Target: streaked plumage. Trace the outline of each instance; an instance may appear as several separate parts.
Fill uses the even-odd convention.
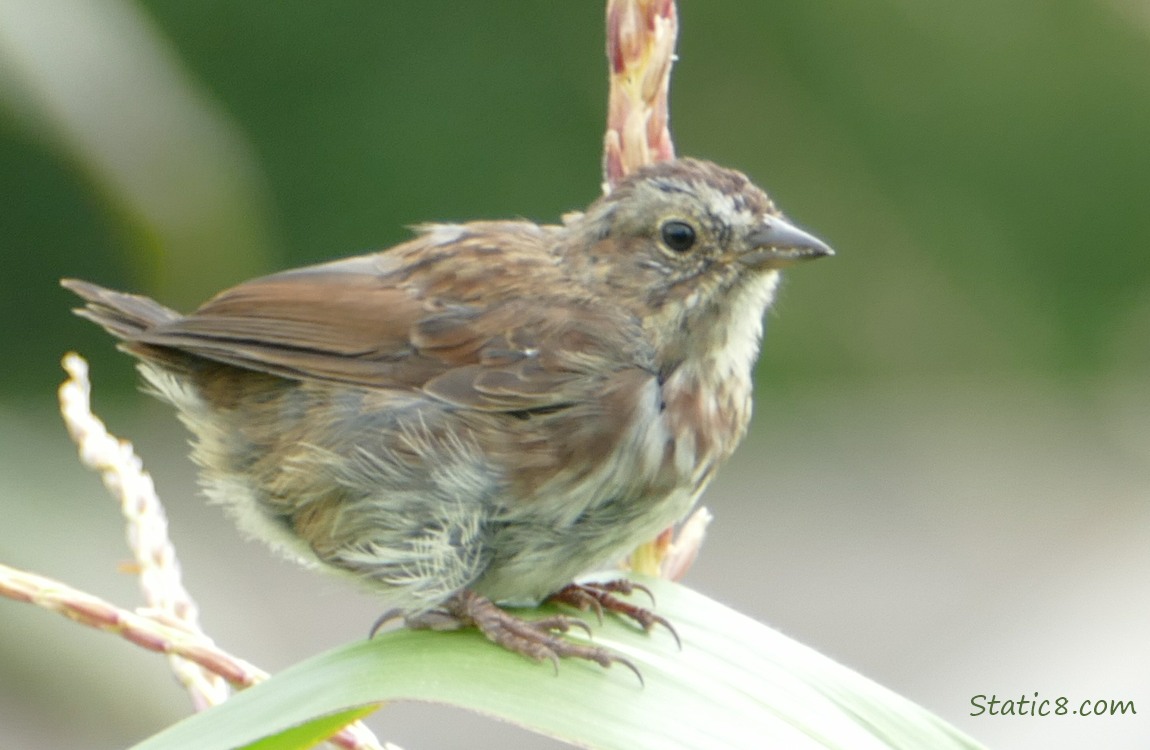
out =
[[[616,559],[682,517],[744,436],[751,410],[751,370],[782,265],[831,252],[824,244],[786,224],[768,198],[741,174],[687,158],[645,168],[563,225],[541,226],[522,221],[423,226],[415,239],[384,252],[276,274],[228,289],[185,317],[152,301],[73,280],[64,283],[88,303],[79,313],[105,327],[136,358],[151,390],[174,405],[195,438],[194,454],[209,496],[229,509],[244,530],[310,560],[366,579],[409,617],[425,612],[466,588],[497,601],[536,602],[591,568]]]

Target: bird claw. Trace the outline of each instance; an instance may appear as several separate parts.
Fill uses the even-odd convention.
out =
[[[605,668],[617,663],[631,670],[643,685],[644,681],[639,669],[629,660],[603,647],[571,641],[556,635],[569,632],[574,627],[591,636],[591,628],[580,619],[563,615],[557,615],[537,620],[527,620],[506,612],[489,599],[466,589],[455,594],[439,609],[406,619],[407,627],[440,630],[474,626],[490,640],[508,650],[538,661],[550,660],[557,674],[561,658],[577,658],[594,662]],[[392,613],[388,613],[380,621],[392,620]]]
[[[369,632],[368,638],[372,639],[389,623],[395,620],[403,618],[403,612],[398,608],[394,608],[385,612],[375,620]]]
[[[601,623],[604,609],[635,621],[648,633],[657,625],[664,627],[674,638],[679,649],[683,646],[677,631],[668,620],[646,608],[635,605],[620,599],[616,594],[626,596],[636,591],[644,592],[655,604],[654,594],[646,587],[623,578],[610,581],[602,582],[574,583],[570,584],[549,597],[548,602],[567,604],[583,611],[593,610]]]

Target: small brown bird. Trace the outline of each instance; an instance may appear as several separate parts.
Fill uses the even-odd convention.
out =
[[[347,572],[379,589],[412,627],[478,626],[491,640],[536,659],[576,656],[606,665],[622,659],[601,648],[557,636],[577,621],[562,617],[530,622],[506,614],[496,604],[534,604],[557,593],[561,601],[619,610],[648,628],[665,620],[613,597],[627,585],[571,586],[575,576],[618,558],[683,517],[746,433],[764,313],[773,300],[781,267],[833,253],[827,245],[786,222],[766,194],[743,175],[700,160],[682,159],[642,168],[588,208],[553,227],[520,221],[425,225],[415,239],[389,250],[262,277],[227,290],[185,316],[152,301],[72,279],[62,283],[88,303],[78,312],[120,339],[154,393],[174,406],[195,438],[193,454],[208,495],[229,510],[242,529],[310,562]]]

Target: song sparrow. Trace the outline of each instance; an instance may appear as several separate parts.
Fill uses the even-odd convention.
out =
[[[833,253],[824,243],[785,222],[771,200],[742,174],[699,160],[683,159],[645,167],[558,227],[511,220],[421,226],[417,238],[387,251],[275,274],[228,289],[186,316],[146,298],[116,292],[74,279],[62,283],[88,303],[77,312],[121,339],[153,393],[174,405],[195,439],[194,452],[208,496],[227,507],[243,529],[305,559],[352,574],[381,590],[411,626],[477,626],[492,640],[537,659],[576,656],[608,665],[618,656],[556,635],[573,623],[564,617],[528,623],[504,612],[493,603],[533,604],[561,590],[566,601],[618,603],[610,594],[619,587],[565,588],[581,573],[619,557],[683,517],[743,437],[751,414],[752,368],[758,356],[764,312],[773,300],[780,267]],[[660,619],[628,605],[621,607],[647,628]]]

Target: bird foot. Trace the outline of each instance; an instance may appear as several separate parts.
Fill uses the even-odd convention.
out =
[[[583,611],[593,610],[601,623],[604,610],[633,620],[649,633],[657,625],[661,625],[671,633],[680,649],[682,648],[681,640],[677,632],[667,619],[654,613],[650,610],[620,599],[618,595],[628,596],[639,590],[648,596],[654,605],[654,597],[648,588],[624,579],[602,582],[574,583],[565,587],[548,597],[547,602],[566,604]]]
[[[642,675],[633,663],[607,649],[587,643],[579,643],[559,637],[573,628],[583,629],[590,636],[590,628],[582,620],[564,615],[557,615],[535,620],[523,619],[507,612],[485,597],[465,589],[455,594],[440,608],[418,616],[406,618],[405,624],[410,628],[444,630],[473,626],[493,642],[511,651],[540,662],[550,660],[557,673],[560,660],[566,658],[578,658],[594,662],[605,668],[616,662],[631,670],[643,684]]]

